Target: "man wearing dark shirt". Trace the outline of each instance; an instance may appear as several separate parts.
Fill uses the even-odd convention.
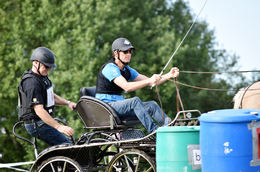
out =
[[[54,109],[54,105],[66,105],[72,110],[76,105],[75,103],[67,100],[57,95],[53,91],[53,85],[51,81],[48,77],[48,73],[51,69],[56,67],[55,62],[55,57],[51,50],[47,48],[43,47],[38,47],[33,51],[31,58],[32,64],[32,68],[24,72],[23,76],[20,83],[18,87],[19,99],[18,110],[19,108],[19,118],[24,121],[27,132],[31,135],[40,139],[44,141],[50,145],[54,145],[66,143],[70,143],[70,140],[62,134],[69,136],[73,135],[74,131],[71,127],[63,125],[57,122],[52,116]]]

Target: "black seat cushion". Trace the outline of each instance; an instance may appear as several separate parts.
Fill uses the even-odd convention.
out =
[[[82,87],[80,90],[80,97],[84,96],[88,96],[95,97],[96,90],[96,86],[91,86],[93,87]]]
[[[121,124],[128,126],[134,126],[140,124],[141,124],[141,123],[137,117],[130,116],[132,117],[127,116],[125,117],[119,117],[121,121]]]

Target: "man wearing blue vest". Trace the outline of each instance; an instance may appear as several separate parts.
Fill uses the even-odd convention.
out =
[[[113,58],[103,65],[100,70],[98,74],[96,90],[96,98],[97,98],[109,104],[117,113],[119,117],[130,116],[136,116],[147,130],[150,133],[154,131],[159,127],[154,120],[155,120],[162,126],[167,125],[171,120],[165,113],[162,117],[162,111],[158,105],[155,101],[142,102],[140,98],[136,97],[125,99],[122,94],[122,90],[128,92],[137,90],[147,86],[157,85],[161,84],[170,79],[178,77],[179,73],[179,69],[175,67],[171,69],[168,73],[161,76],[157,74],[155,74],[150,78],[144,75],[138,73],[135,69],[131,68],[128,64],[130,62],[132,54],[134,47],[127,38],[119,38],[113,41],[112,48]]]

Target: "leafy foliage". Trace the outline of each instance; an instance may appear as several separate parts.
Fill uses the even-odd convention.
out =
[[[111,56],[111,45],[113,40],[119,37],[126,37],[132,42],[136,49],[130,65],[140,73],[150,76],[154,73],[160,72],[192,23],[194,17],[186,3],[181,0],[171,3],[165,0],[130,0],[126,1],[116,0],[99,1],[95,0],[72,0],[68,1],[52,0],[35,1],[31,0],[13,0],[9,1],[0,1],[0,35],[1,39],[0,46],[0,89],[1,115],[0,124],[2,131],[0,137],[0,153],[4,155],[0,162],[9,162],[31,160],[33,152],[16,140],[11,133],[13,124],[17,121],[16,107],[17,103],[17,87],[23,71],[31,67],[30,56],[33,50],[39,46],[49,47],[55,53],[57,68],[49,75],[55,86],[55,92],[63,97],[76,102],[79,98],[79,91],[81,87],[95,85],[98,71],[102,64],[106,62]],[[230,70],[236,66],[236,61],[238,57],[227,54],[225,50],[215,49],[214,31],[209,30],[206,22],[202,21],[196,23],[166,71],[172,66],[177,66],[182,70],[207,71]],[[185,109],[198,109],[203,112],[214,109],[227,108],[232,108],[231,99],[232,95],[228,92],[211,92],[180,87],[180,91]],[[180,73],[179,81],[193,85],[214,88],[236,88],[236,86],[222,79],[218,79],[213,75],[188,75]],[[176,92],[173,82],[167,82],[159,87],[165,111],[172,117],[176,114]],[[68,119],[69,123],[76,131],[76,137],[83,133],[80,121],[76,114],[63,107],[59,107],[56,112],[57,116]],[[153,99],[158,100],[154,89],[145,88],[125,96],[139,96],[144,101]],[[235,77],[243,83],[244,79],[239,75]]]

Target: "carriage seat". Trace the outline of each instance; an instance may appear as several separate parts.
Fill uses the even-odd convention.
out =
[[[112,129],[127,128],[136,126],[141,124],[137,117],[131,117],[119,118],[117,114],[111,106],[110,106],[106,103],[100,100],[95,98],[95,94],[96,88],[95,86],[93,87],[84,87],[80,89],[80,96],[81,96],[79,101],[77,104],[76,109],[85,126],[85,128],[90,129]]]
[[[95,97],[96,87],[94,86],[90,87],[84,87],[80,88],[80,97],[84,96],[88,96]]]

